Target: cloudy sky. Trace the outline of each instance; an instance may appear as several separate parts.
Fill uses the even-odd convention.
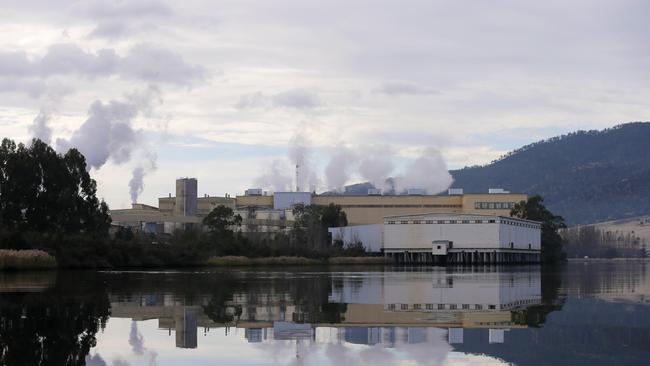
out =
[[[410,164],[424,155],[433,166],[446,165],[450,168],[486,163],[508,151],[530,142],[579,129],[599,129],[630,121],[650,120],[650,3],[644,0],[578,1],[307,1],[102,1],[2,0],[0,28],[0,135],[25,142],[36,136],[49,141],[60,151],[77,146],[87,157],[101,194],[113,208],[128,207],[131,201],[129,182],[134,174],[138,201],[152,204],[172,191],[175,177],[190,176],[199,178],[199,194],[238,194],[251,185],[280,190],[282,185],[294,185],[291,155],[296,148],[305,154],[309,184],[320,190],[366,179],[359,166],[362,157],[374,156],[389,159],[388,174],[399,175],[424,165]]]

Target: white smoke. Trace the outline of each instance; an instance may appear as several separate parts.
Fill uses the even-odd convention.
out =
[[[289,146],[288,153],[290,161],[295,169],[297,174],[295,183],[298,191],[308,191],[318,184],[318,180],[317,176],[311,167],[311,156],[310,143],[304,131],[298,130],[289,141]]]
[[[453,179],[449,172],[445,161],[440,152],[436,148],[429,147],[423,151],[422,155],[410,163],[402,176],[396,178],[397,190],[399,192],[412,188],[425,189],[427,194],[436,194],[445,190],[453,183]]]
[[[138,142],[141,138],[139,131],[135,131],[131,125],[132,120],[138,113],[137,105],[127,102],[113,100],[107,103],[103,103],[98,100],[91,105],[88,119],[74,132],[69,140],[61,138],[56,140],[57,150],[66,151],[73,147],[78,149],[85,157],[89,168],[100,169],[109,159],[119,164],[130,160],[132,153],[138,146]]]
[[[265,188],[272,192],[291,191],[292,180],[293,181],[291,176],[285,173],[290,170],[285,162],[275,159],[266,172],[255,180],[255,186]]]
[[[41,109],[39,113],[34,120],[32,126],[30,126],[30,130],[32,133],[34,138],[40,139],[42,141],[48,144],[51,142],[52,128],[48,126],[49,122],[51,118],[50,114],[43,109]]]
[[[129,338],[129,345],[131,346],[133,353],[138,355],[142,355],[145,349],[144,346],[144,339],[142,335],[138,332],[137,323],[136,321],[132,321],[131,326]]]
[[[332,155],[325,169],[325,180],[328,188],[335,191],[342,192],[345,185],[349,180],[356,164],[356,154],[351,150],[343,146],[339,146]]]
[[[364,180],[369,182],[377,188],[385,190],[387,188],[386,181],[391,175],[394,169],[394,165],[392,161],[392,152],[390,148],[386,146],[373,146],[365,149],[363,156],[359,165],[359,173]]]
[[[147,153],[148,160],[145,164],[137,166],[133,169],[132,173],[132,177],[129,182],[129,186],[131,199],[132,203],[137,203],[138,197],[144,190],[144,179],[146,175],[156,170],[157,168],[157,155],[154,153]]]

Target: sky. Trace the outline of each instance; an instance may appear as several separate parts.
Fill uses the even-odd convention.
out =
[[[200,195],[242,194],[250,186],[271,190],[295,189],[295,163],[301,165],[297,184],[303,189],[322,191],[357,182],[381,180],[387,176],[403,177],[405,187],[426,187],[430,192],[444,190],[452,182],[445,170],[490,162],[506,152],[538,140],[581,129],[602,129],[626,122],[650,120],[650,21],[650,3],[644,0],[504,1],[383,1],[379,0],[339,1],[247,1],[114,1],[2,0],[0,28],[0,136],[27,143],[35,136],[49,142],[60,152],[75,147],[85,154],[100,195],[113,208],[128,208],[133,201],[157,205],[157,198],[173,192],[176,177],[197,177]]]

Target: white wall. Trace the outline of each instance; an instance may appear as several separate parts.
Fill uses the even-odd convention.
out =
[[[500,240],[502,248],[509,248],[512,241],[515,249],[529,249],[528,244],[531,244],[531,249],[536,250],[541,250],[541,234],[537,224],[531,224],[523,222],[517,222],[510,220],[504,220],[502,221],[513,223],[518,223],[524,226],[518,226],[506,223],[502,223],[500,226]],[[533,228],[528,226],[535,226]]]
[[[535,223],[507,218],[503,218],[496,216],[432,214],[428,215],[397,216],[385,218],[383,230],[383,244],[385,250],[432,250],[433,241],[444,240],[453,242],[453,249],[509,249],[512,241],[514,249],[523,249],[528,250],[531,243],[531,250],[540,250],[540,243],[541,237],[539,225]],[[456,223],[449,223],[452,219]]]
[[[432,249],[432,241],[437,240],[448,240],[453,242],[453,249],[472,248],[496,248],[499,242],[499,224],[401,224],[397,223],[384,225],[384,249]]]
[[[345,246],[355,242],[360,241],[367,252],[379,252],[382,246],[382,242],[381,238],[382,234],[382,224],[373,224],[371,225],[360,225],[343,227],[331,228],[328,229],[333,241],[339,239],[343,240]]]

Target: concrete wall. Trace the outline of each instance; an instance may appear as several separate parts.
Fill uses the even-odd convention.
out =
[[[197,180],[193,178],[176,179],[176,203],[174,209],[175,216],[193,216],[197,214],[197,198],[198,191],[197,184]]]
[[[328,229],[333,241],[339,239],[343,240],[344,245],[349,245],[359,241],[363,244],[364,249],[368,252],[380,252],[382,247],[382,225],[378,224],[374,224],[372,225],[362,225],[332,228]]]

